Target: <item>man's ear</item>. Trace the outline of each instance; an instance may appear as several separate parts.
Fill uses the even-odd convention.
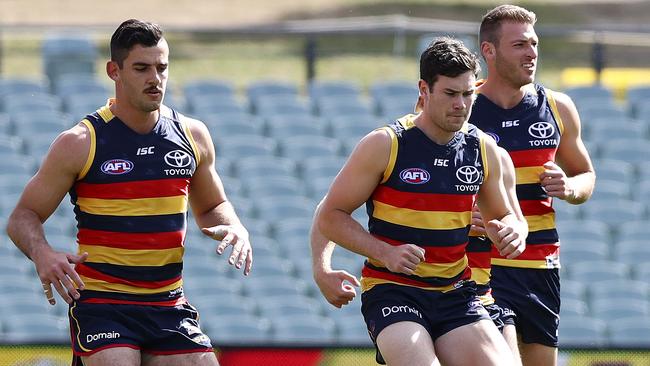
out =
[[[116,61],[108,61],[106,65],[106,72],[109,77],[110,78],[114,81],[118,81],[119,77],[119,72],[118,74],[119,67]]]
[[[483,56],[487,59],[492,59],[495,57],[496,53],[496,48],[494,44],[492,43],[487,41],[483,41],[481,44],[480,49]]]

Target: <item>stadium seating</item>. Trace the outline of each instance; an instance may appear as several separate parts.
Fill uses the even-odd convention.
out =
[[[601,347],[607,343],[607,334],[606,332],[607,326],[605,322],[598,319],[587,317],[574,317],[568,316],[561,319],[559,326],[559,347]]]

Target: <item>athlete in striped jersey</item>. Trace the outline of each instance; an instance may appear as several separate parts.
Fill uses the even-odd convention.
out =
[[[494,142],[487,138],[471,135],[460,131],[469,116],[478,64],[476,57],[459,42],[444,37],[433,42],[422,55],[419,89],[424,99],[424,111],[417,116],[409,115],[388,126],[374,131],[362,139],[334,181],[316,216],[319,230],[329,239],[368,258],[362,272],[362,312],[372,339],[388,365],[431,365],[437,356],[444,365],[512,365],[513,361],[510,351],[476,295],[465,253],[473,206],[477,198],[487,221],[487,232],[503,254],[512,258],[520,254],[523,242],[521,224],[511,211],[501,181],[500,164]],[[349,214],[365,202],[369,215],[369,232],[365,231]]]
[[[479,87],[470,122],[494,137],[499,145],[508,151],[516,169],[516,189],[521,208],[529,227],[526,250],[518,259],[508,259],[493,250],[491,284],[496,302],[503,308],[514,312],[517,332],[521,339],[520,350],[524,366],[552,366],[557,364],[558,327],[560,306],[559,259],[559,240],[555,226],[555,217],[552,205],[553,198],[559,198],[573,204],[584,203],[591,195],[595,180],[595,174],[588,154],[580,136],[580,120],[575,106],[568,96],[549,90],[534,82],[538,53],[538,38],[534,30],[535,14],[521,7],[510,5],[501,5],[488,12],[484,17],[480,29],[480,48],[488,68],[488,79]]]
[[[162,105],[168,74],[168,46],[158,25],[131,19],[121,24],[111,38],[111,59],[107,64],[107,74],[115,83],[115,98],[74,127],[64,132],[55,140],[39,170],[26,187],[8,223],[8,232],[13,241],[34,263],[49,303],[55,303],[52,286],[68,304],[74,357],[73,365],[101,366],[106,365],[218,365],[209,339],[200,329],[197,310],[184,297],[182,285],[182,259],[189,203],[196,221],[206,235],[221,241],[216,250],[221,255],[229,244],[234,247],[228,261],[248,274],[252,264],[252,251],[246,231],[226,197],[222,184],[214,168],[215,152],[209,132],[203,123],[186,117]],[[44,235],[42,223],[52,214],[68,191],[71,197],[78,225],[79,254],[75,255],[53,250]]]

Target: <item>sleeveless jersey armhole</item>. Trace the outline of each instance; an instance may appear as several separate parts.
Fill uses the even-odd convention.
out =
[[[195,158],[197,166],[200,162],[200,153],[198,147],[192,134],[188,124],[187,121],[180,119],[180,123],[182,124],[184,131],[191,145]]]
[[[563,122],[558,109],[556,101],[553,95],[554,91],[550,89],[546,88],[545,89],[546,93],[552,113],[555,119],[559,129],[560,135],[561,136],[562,135],[564,131],[564,127]]]
[[[85,119],[81,121],[88,129],[90,136],[90,150],[87,158],[83,168],[78,174],[77,181],[82,180],[86,175],[90,169],[94,161],[96,149],[96,137],[95,130],[92,124],[89,120]]]
[[[389,160],[380,183],[381,184],[385,183],[390,177],[393,171],[395,164],[397,156],[398,142],[397,137],[394,131],[389,127],[380,128],[388,132],[391,138],[391,146]]]
[[[486,151],[486,146],[485,139],[489,137],[481,132],[480,134],[479,132],[479,141],[480,145],[481,157],[484,169],[484,180],[488,179],[489,172],[489,168],[487,156]]]

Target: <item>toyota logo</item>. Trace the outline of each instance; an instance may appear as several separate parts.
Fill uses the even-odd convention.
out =
[[[555,129],[553,125],[547,122],[537,122],[532,124],[528,129],[529,134],[534,137],[539,139],[543,139],[551,137],[555,133]]]
[[[169,165],[176,168],[182,168],[187,166],[191,164],[191,158],[189,154],[184,151],[180,150],[174,150],[167,153],[164,157],[165,162]]]
[[[480,179],[480,175],[479,171],[476,167],[467,165],[465,166],[461,166],[456,172],[456,176],[462,183],[469,184],[474,184]]]

